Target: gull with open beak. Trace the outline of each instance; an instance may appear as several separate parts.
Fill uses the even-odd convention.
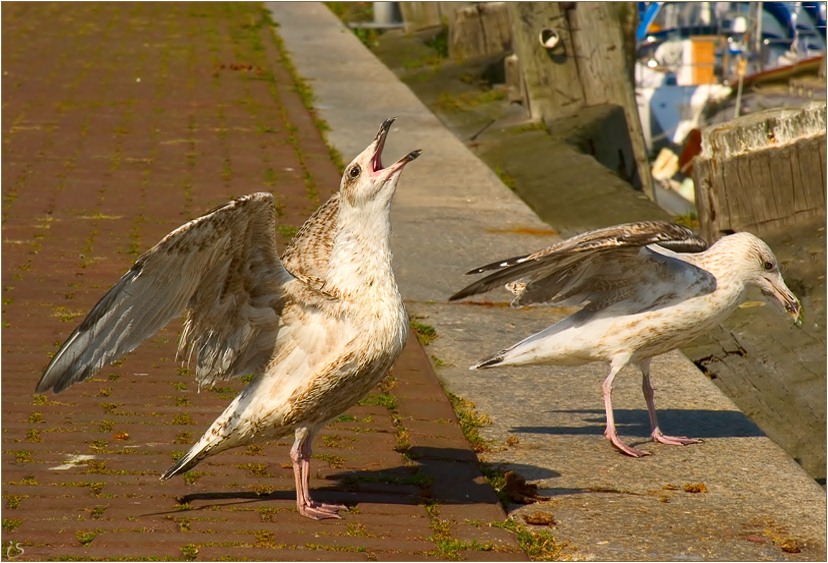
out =
[[[207,457],[231,448],[294,434],[295,442],[291,450],[299,514],[315,519],[335,518],[344,507],[315,502],[308,493],[312,438],[323,425],[362,399],[383,377],[402,351],[409,329],[407,315],[391,268],[390,205],[404,166],[419,156],[420,150],[413,151],[386,168],[381,163],[382,150],[394,118],[384,121],[372,143],[346,167],[335,204],[313,215],[299,233],[283,263],[276,248],[276,211],[271,193],[255,193],[237,199],[179,227],[146,252],[106,294],[60,348],[37,385],[37,392],[58,391],[89,377],[132,350],[181,313],[187,313],[179,348],[186,360],[194,359],[198,386],[252,373],[256,375],[186,454],[162,476],[163,480],[188,470]],[[318,251],[307,263],[294,258],[305,249],[316,246]]]

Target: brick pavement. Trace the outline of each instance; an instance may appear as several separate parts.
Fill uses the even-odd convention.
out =
[[[174,360],[178,326],[174,322],[122,362],[60,395],[35,396],[31,393],[50,355],[103,293],[144,250],[181,223],[234,196],[260,190],[272,190],[279,203],[283,242],[338,185],[339,173],[257,3],[4,4],[3,5],[2,330],[2,538],[4,559],[315,560],[524,559],[512,535],[495,525],[505,517],[420,346],[412,340],[384,386],[326,428],[316,440],[311,485],[319,498],[355,506],[341,521],[312,522],[296,514],[288,441],[226,452],[207,460],[184,477],[161,483],[157,476],[190,446],[241,387],[233,381],[197,394],[193,379]]]

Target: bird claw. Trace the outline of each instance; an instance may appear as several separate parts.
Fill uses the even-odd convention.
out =
[[[651,455],[651,452],[646,451],[633,448],[624,444],[618,444],[613,441],[613,445],[623,453],[629,456],[637,458],[643,457]]]
[[[301,515],[315,520],[332,519],[339,519],[343,518],[337,513],[340,511],[349,509],[346,505],[319,503],[310,500],[309,504],[298,505],[298,510]]]
[[[336,504],[318,503],[314,501],[311,501],[311,507],[329,511],[345,511],[349,509],[349,507],[345,505],[340,504]]]
[[[684,436],[670,436],[662,434],[660,430],[656,429],[651,435],[654,441],[668,445],[683,445],[694,444],[703,442],[701,439],[691,438]]]
[[[616,434],[605,432],[605,436],[610,440],[614,447],[615,447],[623,453],[629,456],[637,458],[644,457],[650,455],[650,452],[633,448],[623,443]]]
[[[309,507],[305,507],[299,510],[300,515],[316,520],[333,519],[341,519],[341,516],[335,512],[330,512],[319,509]]]

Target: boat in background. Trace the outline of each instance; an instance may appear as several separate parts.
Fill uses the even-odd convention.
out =
[[[814,89],[799,87],[799,92],[787,87],[779,91],[762,90],[762,84],[789,80],[803,74],[816,75],[826,51],[826,2],[655,2],[639,3],[640,21],[636,34],[637,43],[635,72],[636,94],[646,145],[655,162],[653,176],[660,188],[656,194],[659,203],[673,213],[682,214],[694,210],[692,181],[688,184],[697,130],[704,126],[770,107],[803,105],[814,99],[825,98],[824,80]],[[665,190],[680,194],[679,199]]]

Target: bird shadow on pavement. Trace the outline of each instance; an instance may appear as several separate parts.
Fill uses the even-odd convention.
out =
[[[367,470],[359,469],[338,471],[320,470],[315,475],[332,483],[320,487],[318,481],[312,484],[311,493],[318,502],[342,504],[350,506],[369,504],[419,505],[425,503],[454,504],[498,504],[497,495],[481,473],[475,453],[469,449],[416,446],[408,449],[406,453],[412,464]],[[192,493],[177,498],[178,505],[191,505],[186,510],[202,510],[216,507],[275,501],[295,501],[295,491],[291,488],[260,494],[253,491],[224,491]]]
[[[534,481],[561,477],[561,473],[555,470],[545,467],[521,463],[507,462],[486,463],[487,468],[495,469],[501,472],[512,471],[519,475],[522,478],[528,481]]]
[[[685,435],[697,438],[758,437],[765,436],[761,429],[742,412],[695,409],[659,409],[657,412],[660,429],[667,434]],[[564,409],[547,411],[551,413],[570,413],[575,416],[580,415],[580,420],[588,424],[577,426],[514,426],[511,431],[517,433],[552,435],[602,435],[606,425],[605,410]],[[649,437],[651,432],[648,415],[646,409],[614,409],[616,427],[620,435],[635,436],[645,438]]]
[[[498,503],[498,497],[481,472],[476,454],[470,449],[424,446],[415,446],[407,449],[405,453],[413,464],[376,470],[364,470],[348,471],[329,475],[328,479],[337,479],[341,484],[337,489],[344,489],[352,493],[355,503],[378,502],[400,504],[420,504],[425,501],[443,504],[459,504]]]

